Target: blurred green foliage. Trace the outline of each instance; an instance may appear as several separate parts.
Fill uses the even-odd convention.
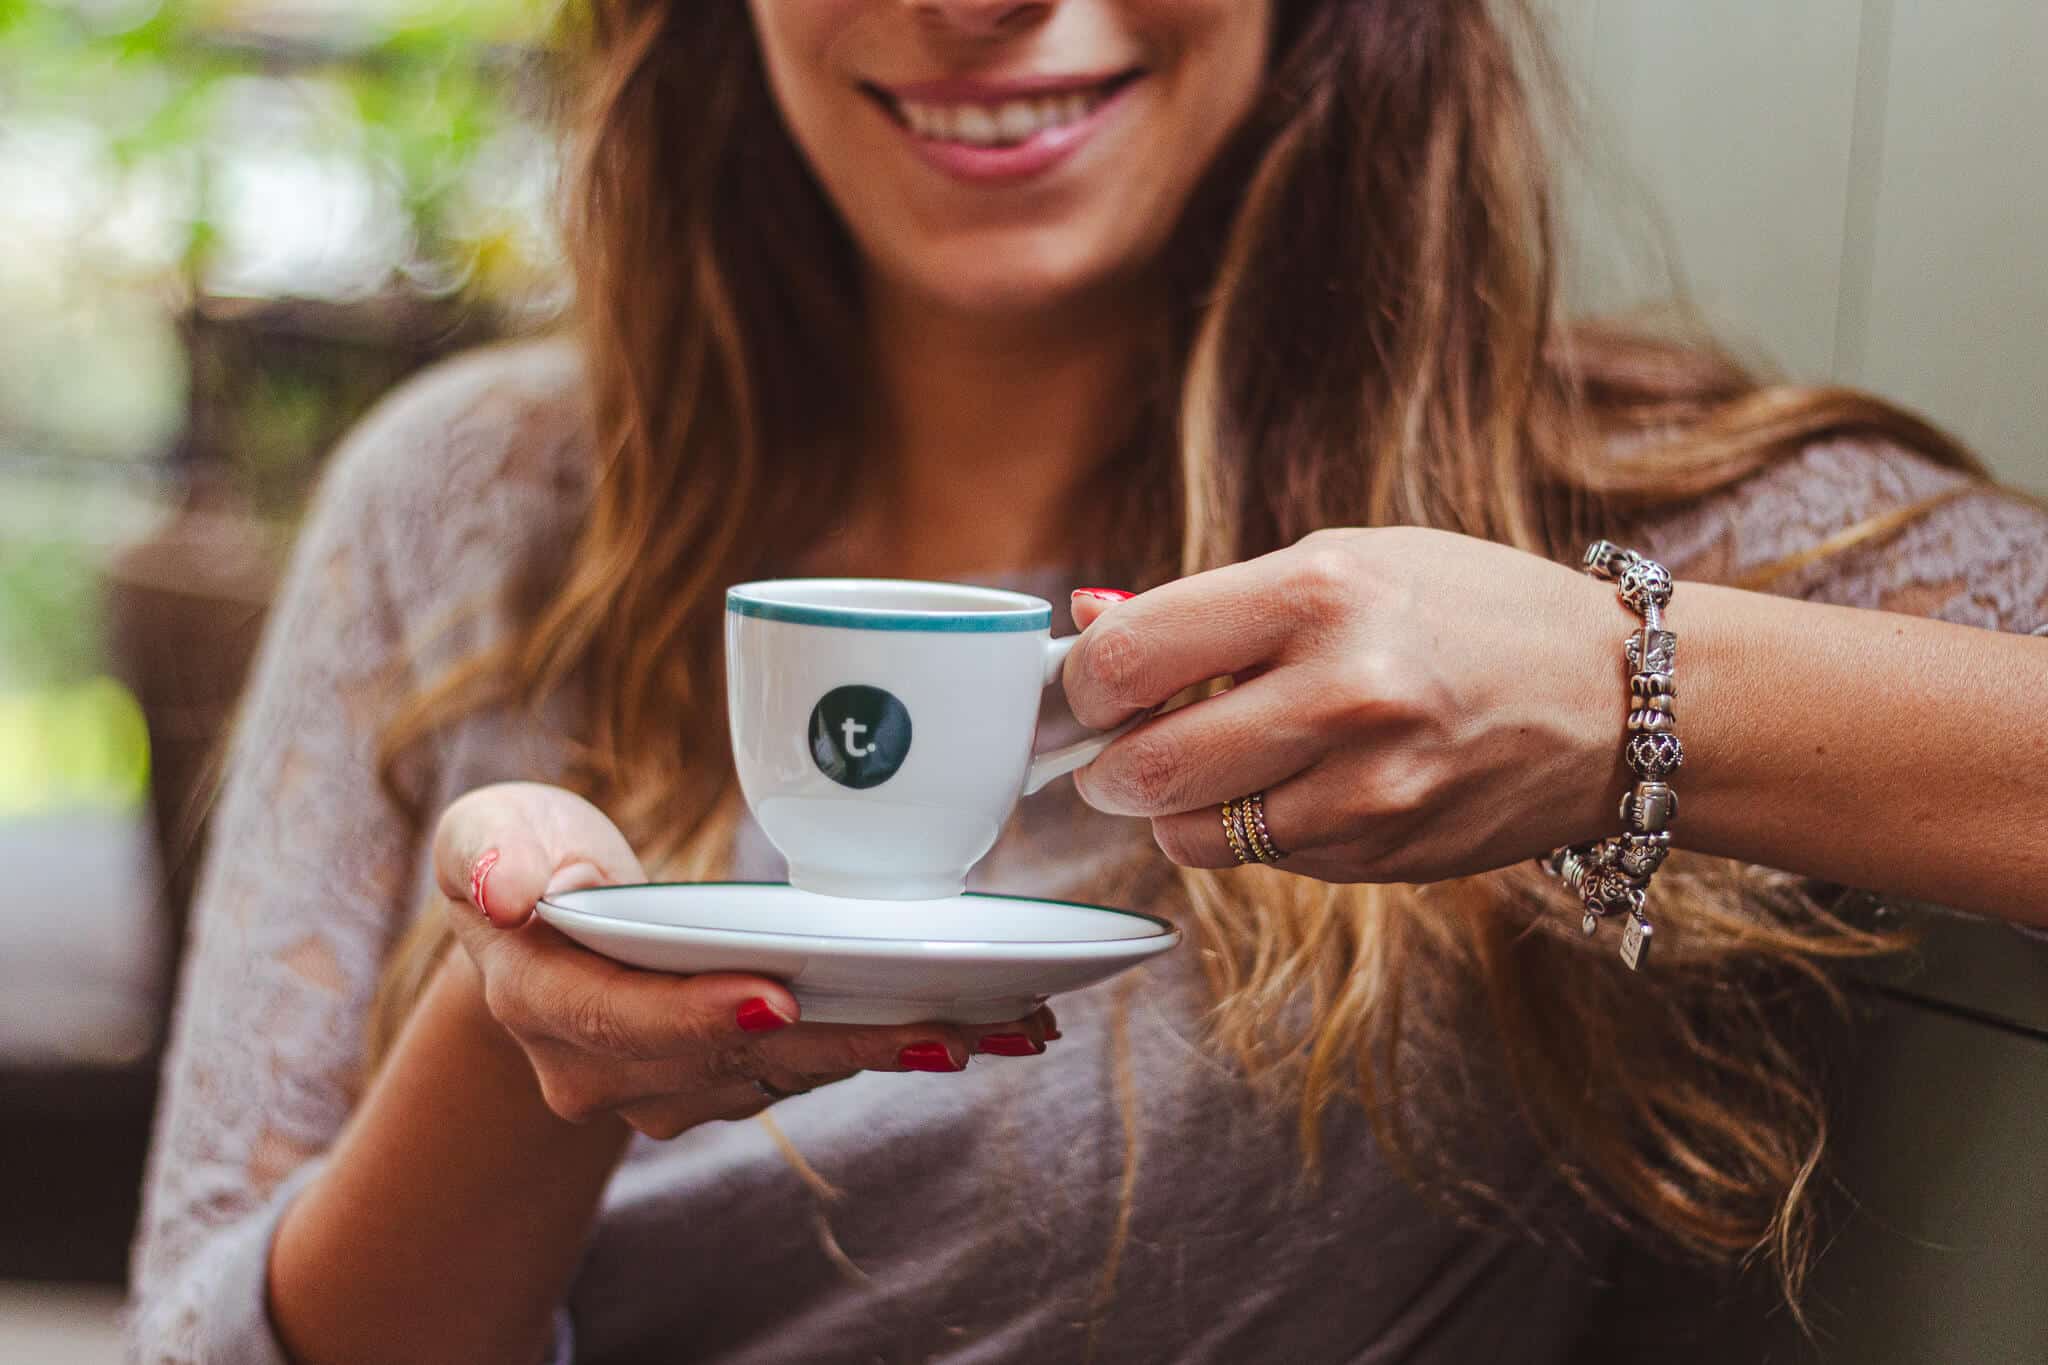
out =
[[[98,578],[93,566],[75,545],[60,540],[11,545],[0,551],[0,690],[39,687],[87,676],[99,666],[103,651]]]
[[[470,299],[514,315],[546,314],[563,289],[552,231],[552,142],[545,133],[546,38],[558,0],[0,0],[0,242],[0,310],[14,325],[0,331],[0,452],[151,458],[175,441],[193,392],[178,322],[201,299]],[[305,457],[308,437],[332,435],[314,411],[319,399],[280,381],[244,386],[266,410],[239,426],[261,434],[247,457],[265,470]]]
[[[413,232],[415,258],[430,264],[452,249],[450,218],[478,156],[497,132],[535,117],[535,81],[522,78],[535,64],[558,0],[396,0],[348,5],[265,4],[260,0],[187,0],[157,4],[121,0],[0,0],[0,119],[65,118],[94,129],[107,164],[121,177],[150,172],[178,185],[187,195],[175,257],[189,280],[203,288],[206,268],[222,237],[218,149],[249,132],[240,99],[250,81],[290,85],[302,98],[313,128],[295,131],[306,147],[357,158],[395,191]]]
[[[0,541],[0,818],[74,808],[130,809],[145,794],[150,748],[140,706],[124,686],[99,671],[106,666],[101,578],[92,555],[73,538],[9,540]]]
[[[117,681],[103,675],[35,692],[0,693],[0,818],[82,809],[133,809],[147,794],[150,752],[146,721],[133,695]]]
[[[133,699],[107,678],[102,568],[121,543],[150,534],[166,484],[151,467],[198,435],[252,513],[288,518],[334,434],[472,304],[513,315],[543,310],[560,277],[552,249],[545,35],[562,0],[0,0],[0,380],[0,815],[55,803],[130,801],[147,773],[147,745]]]

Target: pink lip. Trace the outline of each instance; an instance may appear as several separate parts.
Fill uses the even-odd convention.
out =
[[[998,103],[1007,99],[1036,97],[1090,90],[1120,78],[1137,74],[1136,69],[1127,68],[1093,74],[1028,76],[1005,79],[955,78],[875,86],[896,99],[938,103]]]
[[[996,147],[937,140],[918,135],[892,113],[883,115],[926,163],[959,180],[978,184],[1015,183],[1044,174],[1071,157],[1103,128],[1139,80],[1134,76],[1116,88],[1080,121],[1040,132],[1020,144]],[[1000,103],[1003,99],[1041,96],[1095,88],[1111,78],[1062,78],[1037,83],[955,81],[889,88],[890,95],[929,102]]]

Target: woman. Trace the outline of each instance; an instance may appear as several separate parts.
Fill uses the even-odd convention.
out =
[[[1529,857],[1615,832],[1624,703],[1616,642],[1635,622],[1609,588],[1554,564],[1608,533],[1701,580],[1770,579],[1790,594],[2026,630],[2048,616],[2048,518],[1983,486],[1956,446],[1885,404],[1840,392],[1760,389],[1712,354],[1557,326],[1541,164],[1511,35],[1482,0],[1082,0],[713,5],[606,0],[586,13],[573,242],[582,310],[576,340],[474,356],[409,387],[348,443],[304,535],[240,731],[199,909],[137,1261],[137,1349],[151,1360],[1513,1359],[1562,1359],[1623,1233],[1724,1261],[1767,1249],[1796,1283],[1822,1126],[1809,1078],[1762,1003],[1827,960],[1885,946],[1830,919],[1791,878],[1680,856],[1656,877],[1657,962],[1630,975]],[[737,805],[719,710],[722,587],[784,571],[1123,585],[1075,597],[1089,635],[1066,676],[1078,717],[1099,725],[1225,673],[1241,685],[1135,730],[1070,788],[1029,800],[979,878],[1006,890],[1149,904],[1188,923],[1195,943],[1142,973],[996,1030],[809,1026],[774,981],[626,972],[529,920],[544,889],[663,875],[773,877],[779,867]],[[1996,900],[1998,860],[1969,887],[1915,883],[1888,838],[1929,800],[1985,801],[1936,762],[1899,803],[1852,829],[1801,778],[1832,765],[1881,781],[1880,749],[1830,711],[1850,665],[1905,638],[1921,683],[2008,705],[2036,642],[1864,613],[1826,615],[1838,668],[1767,648],[1804,607],[1685,582],[1672,606],[1698,778],[1679,843],[1887,889]],[[1238,872],[1215,802],[1261,790],[1286,873]],[[1753,735],[1759,658],[1792,715]]]

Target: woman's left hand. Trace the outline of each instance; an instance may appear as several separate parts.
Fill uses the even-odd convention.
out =
[[[1160,848],[1178,864],[1221,869],[1236,864],[1220,815],[1224,801],[1263,790],[1266,825],[1289,870],[1331,881],[1427,882],[1485,871],[1618,829],[1616,807],[1627,780],[1621,757],[1628,691],[1620,647],[1632,621],[1609,587],[1572,569],[1488,541],[1418,528],[1319,531],[1284,551],[1173,582],[1123,602],[1076,593],[1074,615],[1086,634],[1065,663],[1064,688],[1080,722],[1105,729],[1211,678],[1233,677],[1234,687],[1142,724],[1075,775],[1082,797],[1104,812],[1150,817]]]

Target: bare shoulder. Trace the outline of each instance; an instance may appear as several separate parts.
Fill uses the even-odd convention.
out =
[[[1783,595],[1939,618],[1991,628],[2028,631],[2048,622],[2048,508],[2032,499],[1889,443],[1843,440],[1820,443],[1734,486],[1655,521],[1643,534],[1652,551],[1685,577],[1764,588]]]

